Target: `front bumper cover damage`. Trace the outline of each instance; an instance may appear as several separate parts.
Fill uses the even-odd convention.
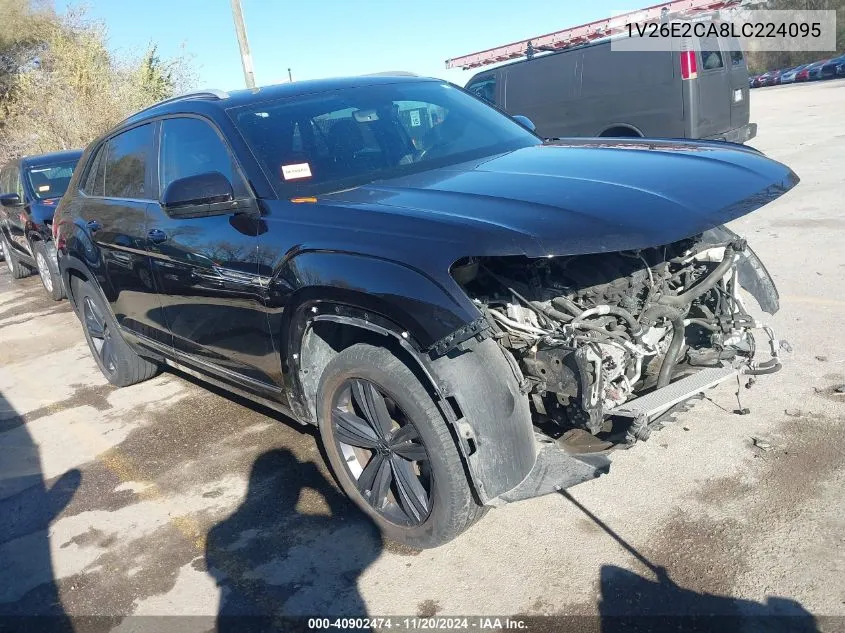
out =
[[[541,441],[535,434],[524,377],[513,357],[488,336],[482,320],[477,320],[435,345],[431,367],[446,401],[452,400],[452,406],[442,407],[455,430],[458,442],[479,500],[486,505],[496,506],[557,492],[608,473],[611,462],[606,453],[571,454],[553,440]],[[768,335],[771,357],[763,362],[739,362],[701,370],[625,403],[608,415],[632,419],[628,442],[647,439],[652,425],[674,406],[726,381],[743,376],[773,373],[781,368],[779,351],[790,347],[778,339],[768,325],[755,321],[754,327]],[[735,273],[740,285],[755,299],[764,313],[773,314],[779,309],[779,297],[774,283],[757,255],[747,245],[740,254]],[[717,227],[705,232],[705,241],[717,244],[740,239],[726,227]]]

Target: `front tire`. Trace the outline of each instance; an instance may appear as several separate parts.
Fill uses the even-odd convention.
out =
[[[414,548],[436,547],[455,538],[483,516],[486,509],[475,501],[454,440],[437,406],[424,386],[404,363],[386,349],[364,344],[356,344],[340,353],[325,367],[318,390],[318,425],[328,458],[335,475],[345,492],[378,526],[387,537]]]
[[[66,295],[64,285],[58,267],[58,263],[55,257],[55,252],[51,245],[38,240],[33,246],[38,272],[45,289],[52,298],[57,301],[64,299]]]
[[[7,267],[13,279],[21,279],[29,276],[33,273],[30,268],[20,262],[19,258],[10,245],[5,235],[0,232],[0,239],[3,243],[3,250]]]
[[[147,380],[156,374],[158,370],[157,365],[141,357],[124,341],[117,324],[110,310],[92,284],[72,276],[72,290],[74,302],[92,355],[103,374],[111,384],[120,387],[129,386]]]

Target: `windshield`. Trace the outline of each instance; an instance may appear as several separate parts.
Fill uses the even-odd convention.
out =
[[[404,82],[346,89],[239,107],[231,110],[230,114],[277,187],[285,196],[310,195],[343,189],[378,180],[476,159],[541,143],[540,139],[498,111],[447,83],[428,81],[415,83]]]
[[[42,200],[54,198],[59,198],[65,193],[77,162],[75,160],[55,164],[32,167],[27,170],[27,176],[32,190],[37,199]]]

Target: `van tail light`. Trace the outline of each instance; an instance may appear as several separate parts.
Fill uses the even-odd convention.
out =
[[[680,52],[680,58],[681,76],[683,80],[693,79],[697,77],[697,64],[695,50],[686,50]]]

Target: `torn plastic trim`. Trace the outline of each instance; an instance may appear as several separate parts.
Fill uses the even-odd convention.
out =
[[[447,354],[469,339],[476,337],[480,341],[487,337],[490,325],[486,318],[482,316],[470,322],[444,337],[433,344],[430,349],[434,356],[442,356]]]
[[[746,244],[740,253],[739,258],[735,264],[740,286],[752,295],[762,310],[773,316],[779,309],[779,295],[774,282],[763,263],[750,246]],[[701,242],[705,244],[711,244],[716,245],[741,239],[739,235],[723,225],[705,231],[702,235]]]

